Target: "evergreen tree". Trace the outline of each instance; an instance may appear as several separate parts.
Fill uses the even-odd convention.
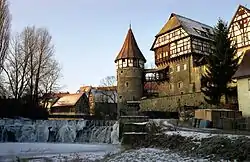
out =
[[[206,62],[207,62],[205,74],[202,75],[201,81],[203,86],[202,85],[201,91],[204,93],[206,102],[213,105],[217,105],[221,102],[220,101],[222,95],[225,95],[227,103],[228,101],[227,97],[230,90],[230,86],[229,88],[227,84],[232,82],[232,77],[238,68],[238,65],[240,57],[237,57],[236,53],[236,49],[234,45],[232,45],[232,43],[228,36],[229,33],[227,25],[223,20],[219,19],[217,24],[214,28],[213,41],[211,44],[212,51],[214,51],[210,55],[206,57]]]

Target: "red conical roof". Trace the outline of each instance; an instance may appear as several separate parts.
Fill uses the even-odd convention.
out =
[[[146,60],[139,48],[136,41],[133,33],[131,27],[128,31],[128,32],[123,45],[118,55],[115,60],[115,62],[120,59],[125,59],[129,58],[131,59],[135,58],[143,60],[145,63],[146,61]]]

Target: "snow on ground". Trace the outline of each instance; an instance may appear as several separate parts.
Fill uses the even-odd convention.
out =
[[[170,122],[174,120],[164,119],[155,119],[153,120],[152,120],[155,124],[162,127],[163,128],[174,128],[177,130],[175,131],[166,131],[165,134],[170,135],[180,135],[184,137],[192,137],[193,139],[200,140],[204,138],[207,138],[215,136],[222,136],[227,137],[233,139],[242,136],[250,138],[250,136],[248,135],[244,135],[228,134],[224,133],[224,134],[217,133],[213,133],[213,131],[218,130],[214,128],[198,128],[200,129],[195,128],[191,128],[179,127],[172,124],[172,123]],[[211,132],[208,131],[211,130]]]
[[[242,135],[226,134],[216,134],[204,132],[198,132],[187,130],[188,131],[182,130],[179,130],[175,131],[166,131],[165,134],[170,135],[180,135],[184,137],[192,137],[194,139],[200,140],[204,138],[207,138],[215,136],[220,136],[227,137],[232,139],[242,136],[250,138],[250,136]]]
[[[109,162],[149,162],[153,161],[162,162],[180,162],[178,161],[186,162],[190,161],[197,162],[204,162],[209,161],[204,159],[194,159],[187,157],[182,157],[178,154],[172,153],[169,150],[165,151],[157,149],[149,148],[144,148],[137,150],[133,150],[117,153],[122,150],[119,145],[98,144],[63,144],[41,143],[0,143],[0,162],[13,162],[13,160],[17,160],[17,158],[28,160],[28,162],[38,162],[53,161],[57,162],[68,161],[72,160],[77,161],[92,162],[96,160],[104,161]],[[106,160],[102,159],[106,157]]]
[[[107,162],[191,162],[189,161],[196,162],[206,162],[210,161],[206,159],[195,159],[187,157],[181,157],[180,155],[173,153],[172,153],[169,151],[165,151],[157,149],[149,148],[141,148],[143,149],[136,150],[126,151],[107,160]]]
[[[11,161],[17,157],[24,159],[27,158],[49,159],[55,161],[59,160],[59,159],[63,160],[76,159],[74,158],[86,159],[90,161],[92,160],[101,159],[106,155],[111,153],[116,153],[120,150],[120,146],[118,145],[104,144],[78,144],[46,143],[0,143],[0,161]]]

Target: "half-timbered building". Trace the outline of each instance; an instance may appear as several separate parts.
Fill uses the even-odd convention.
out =
[[[191,19],[172,13],[168,21],[167,22],[156,36],[153,44],[151,50],[154,51],[155,59],[155,63],[158,68],[169,67],[169,82],[165,82],[162,86],[164,90],[161,95],[165,95],[170,96],[175,95],[179,95],[191,93],[200,92],[200,78],[203,68],[204,63],[202,59],[204,55],[209,55],[211,52],[211,48],[210,44],[213,32],[211,27],[207,25]]]
[[[239,6],[229,25],[229,36],[232,41],[233,44],[236,45],[237,51],[238,56],[242,54],[243,54],[243,52],[250,48],[250,10],[244,6],[240,5]]]
[[[235,79],[237,79],[237,88],[238,106],[240,111],[242,111],[243,116],[250,116],[250,104],[249,100],[250,88],[250,56],[250,10],[244,6],[240,5],[239,6],[236,12],[233,17],[229,26],[229,37],[232,41],[232,45],[235,45],[237,49],[237,56],[241,56],[242,60],[240,60],[240,64],[239,67],[234,76]]]

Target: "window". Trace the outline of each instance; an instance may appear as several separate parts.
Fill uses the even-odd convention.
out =
[[[123,73],[123,71],[120,72]]]
[[[184,70],[188,69],[187,68],[187,64],[184,64]]]
[[[169,89],[172,90],[174,88],[172,83],[169,84]]]
[[[183,82],[178,82],[177,86],[178,86],[179,89],[183,88]]]
[[[178,73],[180,70],[180,65],[177,65],[176,70]]]
[[[126,82],[126,87],[128,87],[128,82]]]
[[[248,89],[250,92],[250,79],[248,79]]]
[[[169,69],[170,74],[171,73],[173,73],[173,68],[171,66]]]

